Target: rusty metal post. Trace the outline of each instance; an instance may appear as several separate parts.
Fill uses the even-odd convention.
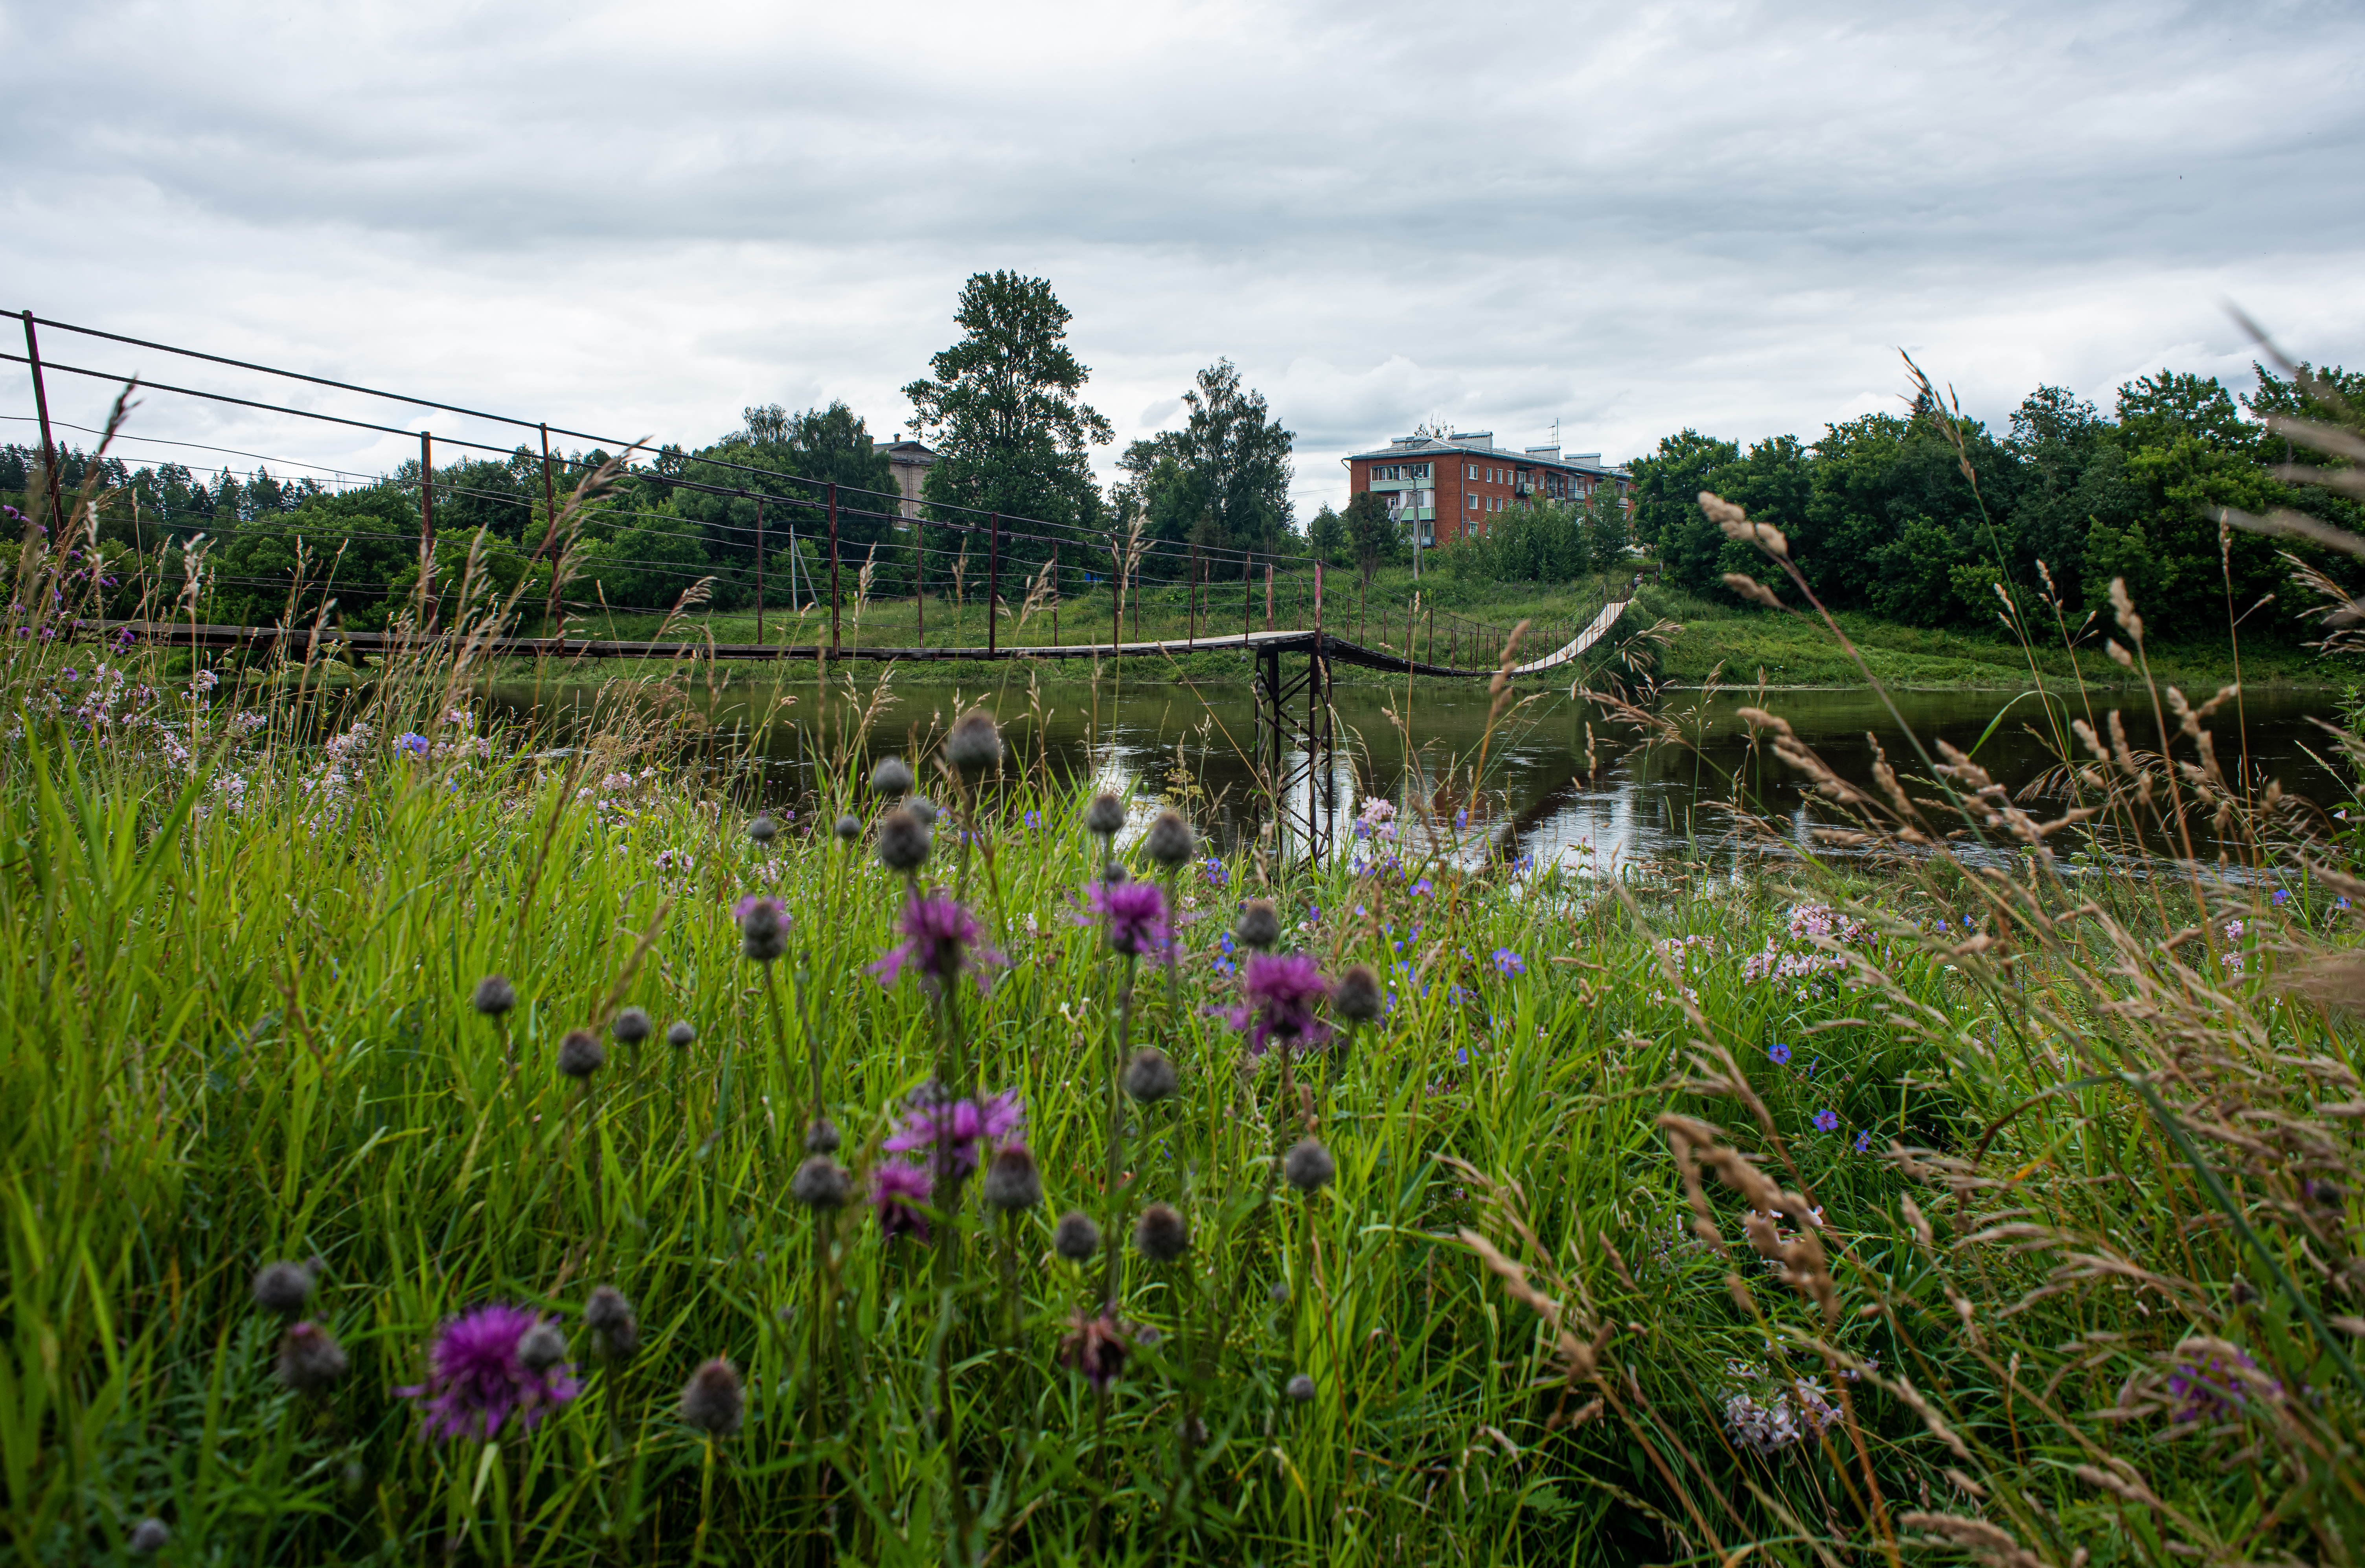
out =
[[[62,532],[66,521],[63,511],[59,465],[46,401],[45,386],[33,315],[28,308],[22,312],[29,368],[33,384],[42,451],[51,504],[52,537],[60,548],[63,548]]]
[[[1266,631],[1271,632],[1275,629],[1274,594],[1274,566],[1269,558],[1265,569],[1265,590]]]
[[[542,445],[542,475],[545,495],[546,532],[544,545],[536,553],[537,560],[544,550],[549,549],[554,540],[558,519],[558,510],[555,504],[548,426],[544,421],[540,427]]]
[[[998,586],[999,512],[990,513],[989,534],[989,580],[986,602],[989,628],[989,655],[992,655],[998,649],[998,622],[997,619]]]
[[[765,580],[765,527],[763,505],[763,498],[760,494],[756,497],[756,525],[757,538],[756,552],[757,642],[761,643],[764,639]]]
[[[1194,646],[1197,596],[1199,575],[1199,547],[1194,543],[1191,548],[1186,571],[1186,647]]]
[[[1060,645],[1059,610],[1061,592],[1059,545],[1055,541],[1051,562],[1051,612],[1055,648]]]
[[[1112,652],[1113,655],[1122,644],[1123,588],[1125,575],[1122,551],[1116,543],[1116,536],[1112,532]]]
[[[830,482],[827,492],[828,521],[830,554],[830,578],[832,590],[831,652],[835,658],[840,650],[838,519],[837,488],[835,482]]]
[[[422,602],[428,628],[432,630],[437,622],[437,601],[434,588],[432,434],[423,431],[420,435],[421,498],[421,586]]]
[[[1243,556],[1243,641],[1251,634],[1252,582],[1251,578],[1252,564],[1250,557],[1244,552]]]

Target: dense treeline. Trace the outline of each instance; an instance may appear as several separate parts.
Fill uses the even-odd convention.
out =
[[[889,456],[860,418],[841,402],[793,413],[777,404],[747,408],[742,427],[695,451],[669,446],[629,465],[617,487],[584,515],[567,600],[591,610],[668,610],[695,588],[715,608],[801,605],[829,588],[819,484],[838,485],[839,595],[908,596],[917,588],[974,602],[985,590],[988,515],[1017,520],[999,532],[999,588],[1005,602],[1022,596],[1059,540],[1064,593],[1103,580],[1129,544],[1153,548],[1138,568],[1149,583],[1237,573],[1241,553],[1316,559],[1368,576],[1409,555],[1407,532],[1368,493],[1299,527],[1291,504],[1293,436],[1227,359],[1201,371],[1182,396],[1182,423],[1127,447],[1108,492],[1093,483],[1089,449],[1112,440],[1110,422],[1081,399],[1089,373],[1065,344],[1070,314],[1045,280],[996,272],[968,280],[954,316],[962,334],[908,387],[915,431],[937,452],[914,518],[904,517]],[[2258,389],[2237,399],[2215,379],[2165,370],[2122,386],[2109,414],[2057,387],[2039,387],[1998,432],[1929,404],[1831,425],[1815,442],[1779,435],[1746,446],[1686,429],[1632,465],[1634,508],[1537,500],[1511,508],[1436,554],[1433,567],[1466,580],[1564,582],[1624,568],[1638,543],[1676,587],[1727,599],[1722,575],[1761,566],[1699,512],[1697,494],[1714,489],[1780,528],[1824,603],[1918,626],[1992,623],[2002,590],[2025,606],[2049,583],[2073,618],[2102,603],[2112,579],[2124,577],[2156,631],[2170,636],[2220,627],[2283,587],[2282,543],[2218,528],[2216,508],[2263,513],[2297,499],[2279,467],[2326,461],[2269,432],[2271,415],[2337,419],[2293,381],[2259,366]],[[374,484],[347,487],[167,465],[136,468],[105,459],[100,538],[125,610],[140,580],[180,586],[192,541],[206,540],[206,615],[250,622],[308,616],[330,599],[351,624],[381,627],[419,590],[420,476],[415,461]],[[451,593],[473,546],[495,586],[529,608],[547,601],[555,552],[542,459],[525,449],[436,467],[436,581]],[[0,447],[0,496],[21,498],[39,470],[35,450]],[[608,454],[568,453],[548,480],[562,498]],[[2365,402],[2365,371],[2320,373],[2339,397]],[[2311,494],[2305,503],[2359,525],[2360,503]],[[80,487],[93,459],[68,450],[60,466],[66,487]],[[2290,633],[2293,618],[2278,610],[2247,623]]]
[[[2000,587],[2030,604],[2048,576],[2073,624],[2089,610],[2105,606],[2112,578],[2124,577],[2155,632],[2171,636],[2220,629],[2284,587],[2288,543],[2218,527],[2215,508],[2262,513],[2294,503],[2355,527],[2359,508],[2313,490],[2303,498],[2275,474],[2279,465],[2319,460],[2267,431],[2268,416],[2333,417],[2297,385],[2261,365],[2258,389],[2238,400],[2215,379],[2166,371],[2122,386],[2110,415],[2058,387],[2041,387],[2019,406],[2001,437],[1976,420],[1950,420],[1925,400],[1902,416],[1877,413],[1832,426],[1811,445],[1786,434],[1742,447],[1687,429],[1635,463],[1637,535],[1658,552],[1667,580],[1694,592],[1729,598],[1721,574],[1762,571],[1754,552],[1729,541],[1698,510],[1697,494],[1712,489],[1783,530],[1815,593],[1827,604],[1918,626],[1994,622]],[[2292,634],[2292,616],[2270,609],[2245,623],[2245,633]],[[2365,373],[2314,372],[2351,400],[2365,393]]]
[[[1227,360],[1201,373],[1185,397],[1185,425],[1134,444],[1119,465],[1125,477],[1106,495],[1093,480],[1088,448],[1112,440],[1110,423],[1080,398],[1088,373],[1064,342],[1070,315],[1046,280],[997,272],[971,276],[956,304],[960,340],[930,361],[930,375],[907,386],[916,432],[936,451],[915,517],[907,517],[884,446],[843,402],[793,413],[777,404],[746,408],[742,427],[694,451],[669,446],[629,465],[616,488],[583,514],[566,599],[577,610],[666,610],[696,588],[713,609],[774,607],[813,604],[831,592],[822,484],[837,485],[838,596],[982,598],[992,554],[1003,603],[1021,598],[1058,542],[1064,592],[1108,578],[1114,561],[1138,541],[1169,548],[1136,559],[1142,581],[1178,581],[1194,566],[1182,545],[1302,554],[1289,493],[1291,437]],[[420,589],[420,476],[415,460],[375,483],[343,487],[223,471],[211,478],[176,464],[136,468],[104,458],[99,534],[119,614],[136,609],[141,582],[178,592],[193,554],[203,562],[203,616],[249,623],[308,618],[333,599],[339,618],[362,630],[385,626]],[[438,590],[454,595],[473,548],[493,585],[535,617],[548,599],[555,554],[546,489],[561,500],[609,455],[594,450],[557,457],[546,485],[542,458],[521,447],[509,456],[439,464],[432,476]],[[0,495],[20,504],[39,478],[39,449],[0,448]],[[69,449],[59,463],[65,488],[79,488],[94,459]],[[990,549],[990,518],[1011,519]],[[0,542],[0,568],[21,546]]]

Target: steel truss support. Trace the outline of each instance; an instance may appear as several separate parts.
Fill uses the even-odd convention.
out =
[[[1335,781],[1335,722],[1331,703],[1329,661],[1317,650],[1308,650],[1303,670],[1284,676],[1281,649],[1260,649],[1253,688],[1255,713],[1255,761],[1268,794],[1278,858],[1300,857],[1308,867],[1318,865],[1333,843],[1338,810]],[[1303,787],[1302,805],[1295,798]]]

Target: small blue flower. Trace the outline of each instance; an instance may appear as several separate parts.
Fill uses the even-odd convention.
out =
[[[1024,825],[1031,829],[1040,826],[1040,815],[1038,811],[1030,809],[1024,813],[1023,820]]]
[[[1235,938],[1230,931],[1222,932],[1219,939],[1222,951],[1225,956],[1229,957],[1235,952]]]
[[[431,743],[424,735],[414,733],[406,733],[397,738],[395,744],[398,750],[409,752],[422,759],[429,755]]]
[[[1427,897],[1432,890],[1432,881],[1425,877],[1417,880],[1410,889],[1411,895],[1415,897]]]
[[[1835,1111],[1826,1108],[1818,1111],[1812,1118],[1814,1126],[1820,1130],[1827,1132],[1836,1130],[1840,1125],[1840,1118]]]
[[[1768,1048],[1769,1058],[1774,1064],[1778,1066],[1787,1064],[1791,1058],[1792,1053],[1790,1046],[1780,1042],[1775,1042]]]
[[[2271,901],[2274,905],[2281,906],[2288,901],[2291,895],[2288,890],[2279,888],[2273,890]]]
[[[1455,821],[1457,830],[1466,828],[1469,818],[1468,810],[1464,808],[1457,812]]]
[[[1868,1130],[1859,1130],[1855,1141],[1855,1152],[1864,1153],[1870,1149],[1872,1136]]]
[[[1526,966],[1520,955],[1507,947],[1499,947],[1490,956],[1493,965],[1502,976],[1508,978],[1525,973]]]

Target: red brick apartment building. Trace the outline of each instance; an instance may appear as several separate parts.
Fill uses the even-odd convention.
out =
[[[1350,496],[1368,490],[1383,495],[1399,521],[1416,523],[1419,543],[1429,547],[1484,531],[1490,517],[1520,499],[1538,497],[1572,501],[1588,500],[1601,485],[1614,485],[1631,510],[1631,479],[1624,468],[1603,465],[1599,453],[1564,455],[1558,445],[1511,451],[1496,447],[1491,431],[1456,432],[1445,437],[1410,436],[1392,441],[1387,447],[1349,456]]]

